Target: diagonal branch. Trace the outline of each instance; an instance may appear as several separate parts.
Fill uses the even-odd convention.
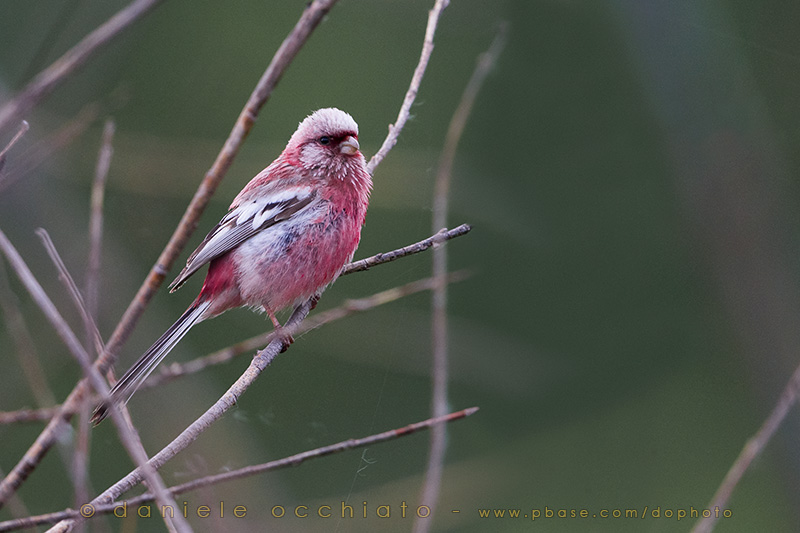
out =
[[[800,396],[800,366],[798,366],[781,394],[777,403],[755,435],[748,440],[715,493],[706,509],[713,510],[724,510],[730,497],[752,462],[759,457]],[[719,514],[713,511],[699,520],[692,529],[692,533],[709,533],[713,530],[719,518]]]
[[[449,0],[436,0],[434,7],[430,10],[420,58],[413,74],[411,82],[403,101],[395,123],[389,125],[389,133],[378,151],[369,161],[367,167],[369,173],[374,174],[375,169],[395,145],[401,132],[410,116],[410,110],[415,100],[431,55],[434,47],[434,37],[439,18],[442,12],[449,4]]]
[[[135,0],[96,29],[39,74],[14,98],[5,104],[0,110],[0,132],[4,129],[13,121],[27,113],[49,94],[71,74],[84,65],[92,55],[101,49],[128,27],[164,0]]]

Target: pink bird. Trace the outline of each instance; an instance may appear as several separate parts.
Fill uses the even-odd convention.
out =
[[[233,201],[228,212],[190,256],[185,267],[170,286],[172,293],[205,264],[209,266],[200,294],[187,310],[137,361],[112,388],[109,400],[99,405],[91,416],[95,426],[104,419],[112,402],[127,402],[144,380],[194,325],[236,307],[246,306],[266,311],[277,330],[282,326],[274,315],[281,310],[318,295],[337,278],[356,250],[365,218],[372,182],[358,142],[358,126],[349,114],[334,108],[319,109],[302,121],[279,157],[249,182]]]

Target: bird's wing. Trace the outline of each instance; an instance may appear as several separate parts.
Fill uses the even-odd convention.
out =
[[[169,287],[171,293],[176,290],[194,273],[207,263],[233,249],[243,242],[265,229],[287,219],[310,204],[316,195],[312,188],[297,187],[244,201],[233,207],[209,233],[188,259],[185,267]]]

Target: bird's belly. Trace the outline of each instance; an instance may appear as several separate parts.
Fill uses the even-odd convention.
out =
[[[325,218],[314,224],[279,224],[263,231],[243,243],[233,252],[240,292],[245,305],[258,306],[274,313],[320,292],[338,276],[343,266],[352,259],[360,236],[360,226],[347,221],[347,217]]]

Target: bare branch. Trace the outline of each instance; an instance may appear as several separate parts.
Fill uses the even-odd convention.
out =
[[[5,165],[6,159],[7,154],[10,150],[28,130],[29,126],[28,122],[23,120],[16,134],[0,153],[0,176],[2,176],[2,172]]]
[[[0,425],[5,424],[21,423],[40,422],[44,422],[48,421],[59,412],[60,406],[47,407],[36,409],[22,409],[14,411],[4,412],[0,412]]]
[[[506,26],[503,24],[488,50],[479,56],[474,70],[449,125],[439,162],[434,191],[432,225],[434,230],[446,226],[453,164],[459,142],[479,91],[487,75],[494,65],[504,45]],[[433,417],[442,415],[448,411],[448,328],[447,305],[447,255],[445,246],[434,247],[432,262],[433,278],[440,282],[433,288],[431,305],[432,329],[432,374],[431,413]],[[431,510],[431,514],[435,513],[439,495],[446,448],[446,426],[438,426],[432,430],[430,435],[431,443],[427,469],[420,498]],[[426,533],[433,520],[416,518],[414,526],[415,533]]]
[[[51,92],[71,74],[84,65],[93,54],[102,48],[129,26],[164,0],[135,0],[106,21],[34,78],[17,96],[5,104],[0,110],[0,131],[4,130],[11,122],[26,114]]]
[[[168,488],[173,495],[183,494],[201,488],[276,470],[296,466],[310,459],[322,457],[336,453],[368,446],[407,436],[426,429],[465,418],[479,411],[479,407],[472,407],[436,418],[432,418],[403,427],[357,439],[352,439],[300,453],[285,458],[224,473],[205,477]],[[0,523],[0,533],[49,524],[57,521],[80,517],[80,512],[69,509],[64,511],[12,520]],[[91,511],[94,516],[112,513],[115,507],[122,505],[118,500],[111,503],[92,506]],[[153,501],[153,494],[146,493],[124,501],[132,508]]]
[[[367,166],[368,172],[373,175],[375,170],[395,144],[410,115],[410,110],[415,100],[431,55],[434,47],[434,36],[441,13],[449,4],[449,0],[436,0],[434,7],[430,10],[422,49],[419,61],[414,71],[410,85],[406,93],[395,123],[389,125],[389,132],[377,153],[372,156]]]
[[[371,257],[356,261],[351,263],[344,268],[342,275],[350,274],[368,269],[374,266],[393,261],[397,259],[424,251],[435,245],[439,244],[468,233],[472,228],[467,224],[463,224],[451,230],[442,229],[436,234],[428,238],[411,245],[389,252],[377,254]]]
[[[252,94],[215,162],[201,183],[198,190],[169,242],[126,311],[107,344],[104,352],[94,364],[102,373],[110,367],[117,352],[127,339],[135,324],[163,280],[164,276],[187,242],[211,196],[232,162],[241,144],[254,123],[260,109],[265,103],[283,72],[324,16],[337,0],[315,0],[304,11],[298,22],[280,47]],[[53,418],[41,433],[22,459],[0,483],[0,506],[23,483],[54,443],[65,426],[64,422],[78,409],[81,399],[88,393],[88,385],[85,379],[76,385],[61,406],[58,416]]]
[[[7,169],[5,174],[0,174],[0,192],[7,188],[20,179],[24,177],[40,165],[57,151],[67,146],[82,134],[97,117],[100,111],[100,106],[95,101],[82,107],[73,118],[42,140],[37,142],[20,156],[19,163]]]
[[[749,466],[764,450],[771,439],[785,419],[790,410],[797,402],[800,391],[800,366],[798,366],[781,394],[777,403],[767,418],[754,436],[749,439],[732,465],[709,504],[708,509],[724,509],[730,497]],[[716,512],[711,512],[709,516],[700,519],[693,528],[691,533],[708,533],[713,530],[719,517]]]
[[[43,228],[39,228],[36,233],[41,239],[45,249],[53,262],[59,274],[59,278],[64,285],[76,308],[84,323],[86,330],[90,332],[90,337],[92,342],[97,353],[102,353],[104,348],[102,339],[94,321],[87,310],[85,302],[74,280],[66,267],[48,233]]]
[[[103,210],[105,187],[113,153],[113,139],[115,131],[115,122],[109,118],[104,125],[102,143],[98,156],[92,188],[90,207],[89,242],[90,241],[86,275],[86,309],[90,319],[96,320],[98,307],[99,279],[101,260],[103,225]],[[87,338],[90,338],[93,332],[87,329]],[[97,351],[98,357],[103,351]]]

